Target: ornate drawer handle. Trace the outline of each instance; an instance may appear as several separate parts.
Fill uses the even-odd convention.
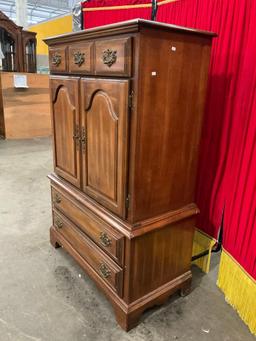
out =
[[[106,278],[108,278],[111,274],[111,270],[103,263],[101,264],[100,265],[99,270],[101,277]]]
[[[53,54],[52,59],[52,64],[57,67],[61,64],[61,56],[60,54],[56,52],[56,53]]]
[[[109,49],[107,49],[103,51],[102,57],[103,63],[107,65],[109,67],[111,67],[117,60],[117,51],[115,50]]]
[[[82,52],[78,51],[74,53],[74,63],[80,67],[81,67],[81,66],[85,61],[85,53],[80,53]]]
[[[57,192],[55,195],[54,203],[58,203],[57,204],[61,203],[61,197]]]
[[[100,240],[102,245],[106,247],[110,246],[112,241],[111,242],[111,238],[110,238],[107,233],[103,232],[101,232],[100,235]]]
[[[55,219],[55,224],[58,229],[59,227],[59,229],[63,227],[63,222],[58,218]]]

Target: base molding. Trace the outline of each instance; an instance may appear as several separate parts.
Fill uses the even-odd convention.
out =
[[[116,319],[119,324],[124,330],[128,331],[136,326],[139,322],[140,318],[144,311],[152,307],[157,306],[163,305],[169,298],[173,294],[179,290],[180,296],[186,296],[190,292],[192,277],[191,271],[189,271],[169,282],[146,295],[135,301],[129,304],[125,304],[125,309],[121,309],[120,305],[119,307],[113,306],[116,314]]]
[[[54,248],[63,247],[77,262],[88,275],[94,280],[96,284],[106,295],[113,307],[118,324],[127,332],[138,324],[141,316],[145,310],[151,307],[164,304],[173,293],[180,291],[181,296],[185,295],[190,291],[192,276],[191,271],[188,271],[178,277],[143,296],[131,303],[127,303],[115,293],[99,275],[84,259],[62,235],[52,226],[50,229],[50,242]]]

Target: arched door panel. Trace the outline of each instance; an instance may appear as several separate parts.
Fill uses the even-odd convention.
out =
[[[79,100],[78,96],[79,84],[79,80],[74,78],[62,77],[51,78],[52,108],[53,137],[54,139],[54,160],[55,172],[62,177],[76,186],[80,188],[80,150],[79,141],[76,137],[79,133]]]
[[[82,177],[83,189],[87,194],[95,199],[103,205],[124,218],[125,213],[126,177],[127,152],[128,106],[128,96],[129,84],[127,80],[95,79],[81,79],[81,86],[82,110],[82,129],[83,135],[82,142],[82,154],[83,166]]]

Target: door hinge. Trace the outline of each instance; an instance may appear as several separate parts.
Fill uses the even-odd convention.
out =
[[[128,194],[126,198],[125,205],[126,209],[128,209],[130,205],[130,194]]]
[[[134,96],[134,92],[133,89],[129,95],[128,100],[128,106],[131,110],[133,107],[133,100]]]

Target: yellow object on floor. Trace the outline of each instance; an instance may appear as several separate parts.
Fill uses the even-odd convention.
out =
[[[209,251],[207,255],[196,260],[192,262],[194,264],[201,268],[203,272],[208,273],[209,271],[210,264],[211,254],[212,249],[216,242],[216,240],[198,229],[196,229],[194,237],[192,255],[195,256],[205,251]]]
[[[221,257],[217,285],[223,292],[225,296],[227,302],[235,309],[236,309],[241,318],[248,326],[251,332],[256,335],[256,282],[237,262],[227,251],[223,250]]]

